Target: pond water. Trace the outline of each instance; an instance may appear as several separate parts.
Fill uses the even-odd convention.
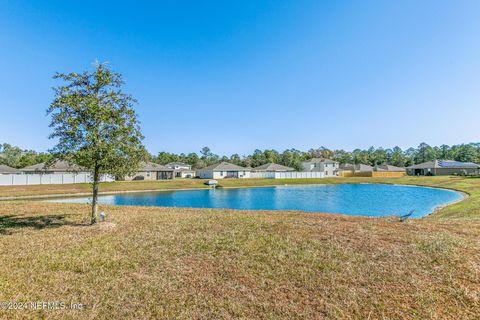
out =
[[[443,189],[412,186],[377,184],[330,184],[322,185],[281,186],[252,188],[178,191],[147,192],[143,193],[129,193],[99,196],[99,204],[120,205],[176,207],[209,208],[220,208],[254,210],[297,210],[311,212],[318,212],[337,213],[361,216],[380,216],[403,215],[414,209],[412,217],[417,218],[430,214],[439,206],[454,202],[463,197],[461,193]],[[84,197],[49,200],[54,202],[85,203],[91,202],[91,198]]]

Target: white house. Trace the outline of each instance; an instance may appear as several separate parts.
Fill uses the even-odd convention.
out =
[[[177,178],[194,178],[195,176],[195,172],[196,171],[192,170],[192,166],[186,163],[180,162],[171,162],[166,165],[166,167],[174,170],[174,176]]]
[[[314,158],[309,160],[302,163],[303,169],[303,171],[308,172],[321,172],[326,177],[333,177],[337,175],[337,172],[339,168],[339,163],[336,161],[320,158]]]
[[[223,162],[216,164],[197,170],[197,174],[199,178],[208,179],[213,179],[236,178],[250,178],[251,169],[239,166],[226,162]]]

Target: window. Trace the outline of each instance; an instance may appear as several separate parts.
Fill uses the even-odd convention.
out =
[[[223,176],[224,174],[224,172],[222,170],[220,173],[220,176]]]

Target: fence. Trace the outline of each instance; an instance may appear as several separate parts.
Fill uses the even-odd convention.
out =
[[[251,172],[250,177],[251,178],[274,179],[294,179],[315,178],[324,178],[325,176],[323,172]]]
[[[32,185],[55,184],[65,184],[88,183],[92,183],[92,176],[88,173],[80,173],[76,174],[72,173],[58,173],[56,174],[0,174],[0,186],[25,185]],[[116,180],[109,176],[102,176],[100,180],[103,182],[109,182]]]
[[[406,175],[406,173],[400,171],[396,172],[392,171],[379,171],[361,172],[345,171],[341,171],[337,174],[342,177],[402,177]]]

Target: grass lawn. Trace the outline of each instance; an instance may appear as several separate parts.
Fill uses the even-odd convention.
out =
[[[400,223],[394,218],[367,218],[317,213],[133,207],[102,207],[109,213],[109,221],[92,227],[85,224],[89,208],[85,205],[32,202],[0,202],[0,301],[24,302],[41,301],[85,304],[84,310],[0,310],[0,319],[40,318],[140,319],[151,318],[209,319],[220,318],[313,319],[317,318],[478,319],[480,307],[480,179],[454,177],[406,178],[392,179],[321,179],[319,183],[358,182],[380,182],[431,185],[461,190],[470,194],[466,200],[443,209],[428,218]],[[102,191],[133,189],[155,189],[201,187],[201,180],[178,180],[170,182],[140,182],[102,185]],[[230,180],[221,182],[224,187],[270,184],[318,182],[309,180]],[[41,186],[34,189],[0,188],[1,195],[55,193],[65,189]],[[89,186],[75,186],[74,190],[81,190]]]

